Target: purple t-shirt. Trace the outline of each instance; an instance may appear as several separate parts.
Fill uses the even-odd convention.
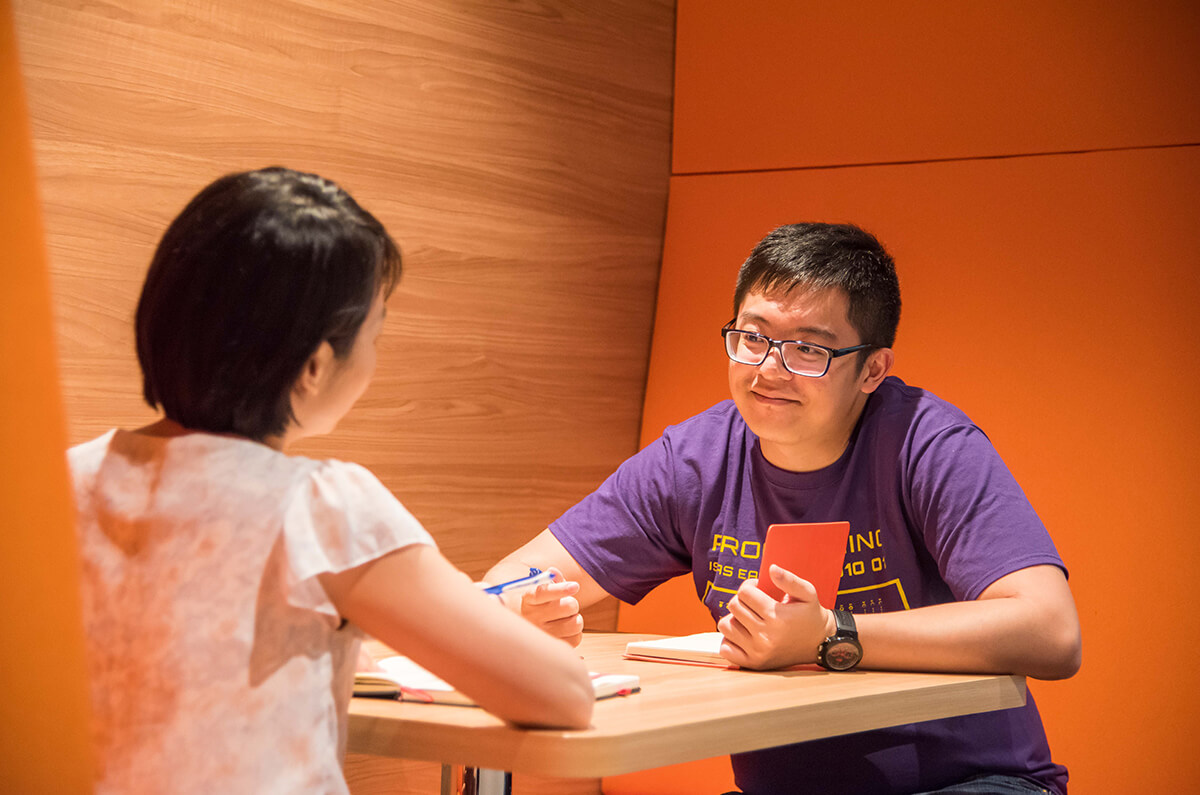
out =
[[[631,604],[668,579],[691,570],[697,593],[717,620],[744,578],[756,577],[767,526],[774,523],[850,521],[850,535],[838,594],[838,607],[861,615],[977,598],[988,585],[1012,571],[1044,563],[1064,567],[1046,529],[986,436],[958,408],[889,376],[872,395],[842,457],[824,469],[796,474],[769,464],[732,401],[725,401],[678,425],[624,463],[602,486],[555,521],[549,529],[579,564],[609,593]],[[1067,769],[1053,763],[1033,697],[1021,708],[907,725],[733,756],[737,785],[753,795],[832,792],[909,793],[942,787],[975,775],[1000,773],[1025,777],[1056,793],[1065,793]]]

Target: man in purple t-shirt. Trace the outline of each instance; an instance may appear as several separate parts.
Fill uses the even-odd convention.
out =
[[[723,636],[722,656],[743,667],[762,669],[817,662],[833,670],[852,668],[1012,673],[1047,679],[1070,677],[1080,666],[1080,628],[1062,562],[1040,520],[983,432],[955,407],[890,375],[900,308],[899,286],[891,258],[873,236],[850,225],[800,224],[778,228],[757,245],[738,273],[733,320],[723,328],[732,398],[674,427],[621,466],[602,486],[487,573],[490,581],[512,579],[534,566],[559,568],[566,581],[540,588],[523,599],[522,613],[554,635],[576,644],[583,626],[578,610],[609,594],[633,604],[666,579],[688,572]],[[737,785],[751,795],[798,793],[1066,792],[1066,769],[1053,763],[1033,698],[1022,708],[914,724],[733,756]],[[758,572],[762,541],[770,523],[849,521],[850,533],[835,610],[820,606],[810,583],[781,568]],[[769,577],[788,596],[780,603],[757,588],[758,577]]]

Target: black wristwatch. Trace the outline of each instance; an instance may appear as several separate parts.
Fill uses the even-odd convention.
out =
[[[834,610],[836,630],[834,635],[825,639],[818,648],[817,663],[828,670],[837,671],[847,671],[858,665],[862,658],[862,647],[859,641],[853,614],[842,610]]]

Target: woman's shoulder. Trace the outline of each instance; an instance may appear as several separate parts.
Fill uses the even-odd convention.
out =
[[[428,540],[428,535],[420,523],[385,484],[369,469],[359,464],[337,459],[301,459],[292,462],[295,468],[288,502],[294,507],[329,518],[337,516],[337,522],[361,526],[386,526],[403,537],[423,541]]]
[[[114,428],[90,440],[76,444],[68,448],[67,453],[68,460],[72,467],[98,461],[102,458],[105,452],[109,447],[118,430]]]
[[[318,574],[339,572],[367,563],[400,548],[414,544],[435,545],[433,538],[415,517],[375,475],[361,465],[335,459],[301,459],[292,463],[299,466],[291,488],[281,507],[283,512],[282,533],[289,566],[297,582],[307,581]],[[294,595],[293,604],[328,612],[329,606],[325,593],[310,582]]]
[[[287,462],[280,462],[291,471],[293,480],[297,486],[315,489],[333,494],[365,496],[395,501],[395,496],[370,469],[357,463],[334,458],[317,459],[286,455]]]

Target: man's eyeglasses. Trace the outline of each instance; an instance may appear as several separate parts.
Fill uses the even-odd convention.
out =
[[[773,348],[778,348],[783,366],[793,374],[808,377],[822,377],[827,373],[832,359],[862,350],[878,347],[870,344],[863,344],[837,349],[797,340],[776,340],[757,333],[733,328],[734,319],[721,328],[727,355],[734,362],[758,367],[765,362]]]

